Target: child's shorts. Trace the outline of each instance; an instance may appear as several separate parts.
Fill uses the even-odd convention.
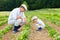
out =
[[[41,26],[39,29],[38,27],[38,31],[41,31],[42,30]]]

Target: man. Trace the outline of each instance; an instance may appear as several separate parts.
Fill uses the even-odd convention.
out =
[[[22,4],[19,8],[16,8],[12,10],[8,19],[8,24],[13,25],[14,25],[13,33],[14,31],[14,33],[18,32],[18,30],[22,25],[27,23],[27,20],[24,14],[24,13],[27,9],[26,5]]]
[[[44,22],[36,17],[37,16],[33,16],[32,18],[32,22],[35,23],[36,27],[37,27],[37,31],[41,31],[45,26]]]

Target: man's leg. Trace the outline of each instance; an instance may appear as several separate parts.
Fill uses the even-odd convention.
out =
[[[21,21],[17,29],[18,29],[25,24],[23,21]]]
[[[14,27],[13,32],[16,32],[17,30],[17,26],[14,26],[14,25],[16,21],[17,20],[9,20],[8,23],[9,25],[13,25]]]
[[[14,30],[13,31],[17,32],[17,26],[14,26]]]
[[[19,31],[17,30],[22,26],[20,24],[22,20],[20,19],[16,20],[16,21],[14,25],[14,30],[13,30],[15,33]]]
[[[17,20],[9,20],[8,23],[10,25],[14,25],[16,21]]]
[[[16,28],[18,29],[22,26],[20,25]]]

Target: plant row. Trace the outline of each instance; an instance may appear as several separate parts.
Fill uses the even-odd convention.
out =
[[[60,40],[60,35],[59,32],[58,34],[56,30],[51,27],[47,25],[46,26],[47,31],[48,29],[48,34],[55,40]]]
[[[7,20],[2,21],[0,22],[0,26],[4,25],[6,22],[7,24]]]
[[[57,16],[52,14],[48,15],[49,14],[43,14],[42,16],[53,23],[59,26],[60,26],[60,18]]]
[[[0,31],[0,40],[3,36],[3,35],[10,31],[12,28],[12,26],[7,26],[7,27],[1,30]]]
[[[28,24],[29,25],[25,25],[24,29],[22,30],[18,37],[18,38],[15,39],[17,40],[28,40],[29,39],[28,36],[29,38],[30,29],[30,25]]]

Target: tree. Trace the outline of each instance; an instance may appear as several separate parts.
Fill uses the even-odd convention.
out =
[[[29,10],[39,9],[44,8],[60,8],[60,0],[24,0],[28,3],[29,7],[28,6]]]
[[[0,0],[0,11],[4,10],[2,11],[6,10],[10,10],[9,11],[16,7],[19,7],[23,2],[23,0]]]

